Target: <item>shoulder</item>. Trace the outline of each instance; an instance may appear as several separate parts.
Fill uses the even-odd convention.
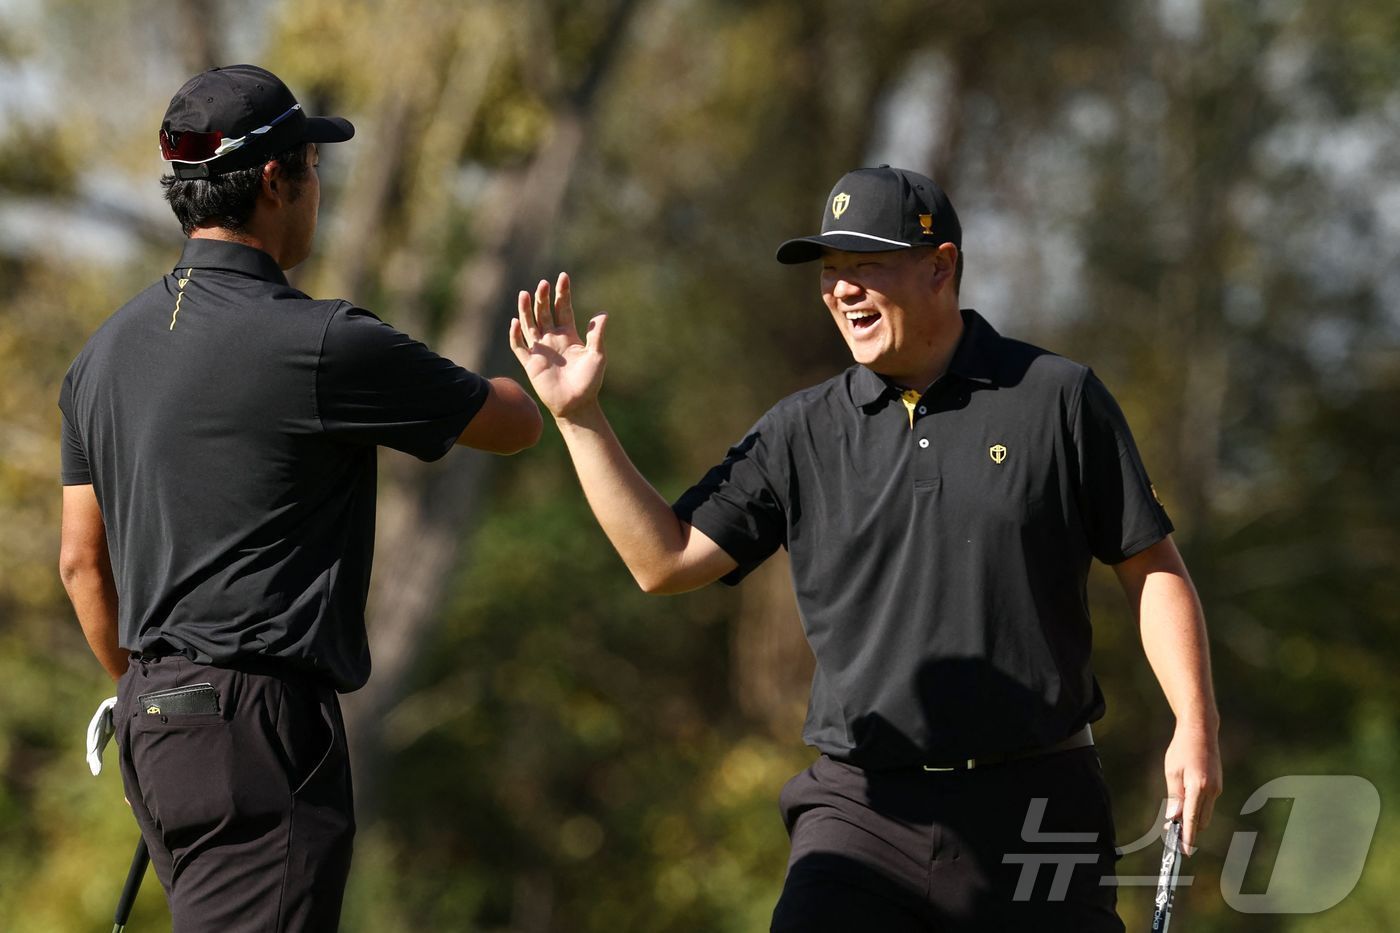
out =
[[[1001,385],[1011,387],[1056,388],[1078,390],[1090,372],[1089,367],[1049,349],[1018,339],[1002,335],[984,321],[978,321],[976,338],[978,345],[975,357],[988,371],[987,375]]]
[[[758,424],[781,430],[786,433],[815,421],[825,422],[838,417],[843,409],[853,408],[852,396],[854,380],[858,378],[863,368],[858,365],[854,365],[842,372],[820,383],[797,391],[781,399],[764,414]]]
[[[1057,409],[1069,424],[1076,424],[1086,417],[1098,417],[1105,412],[1117,419],[1118,404],[1113,395],[1090,366],[1030,343],[997,335],[996,350],[991,356],[996,360],[996,381],[999,388],[1012,389],[1019,405],[1047,406]]]
[[[65,384],[79,380],[85,371],[113,354],[127,340],[126,335],[134,329],[142,327],[142,323],[150,314],[152,308],[159,307],[168,310],[167,290],[162,280],[157,280],[115,310],[103,320],[85,342],[75,357],[66,375]]]
[[[441,356],[420,341],[383,320],[375,313],[343,300],[331,308],[321,337],[319,363],[320,371],[350,375],[357,384],[367,377],[402,381],[425,380],[444,380],[467,384],[479,379],[449,359]]]
[[[392,339],[398,333],[375,314],[344,300],[329,300],[311,303],[318,307],[313,317],[322,323],[321,348],[323,355],[352,358],[366,354],[372,354],[382,345],[386,338]]]
[[[397,330],[373,312],[345,300],[332,300],[315,303],[323,306],[327,330],[350,339],[369,340],[391,334],[400,334]]]
[[[1011,375],[1022,374],[1029,385],[1036,388],[1062,391],[1077,394],[1092,373],[1089,366],[1049,350],[1019,340],[1003,339],[1007,346],[1006,354],[1007,368]]]

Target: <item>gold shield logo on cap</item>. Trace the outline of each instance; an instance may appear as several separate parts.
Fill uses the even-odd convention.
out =
[[[832,205],[832,212],[834,217],[839,219],[849,206],[850,198],[849,194],[843,192],[838,194],[833,198]]]
[[[991,458],[995,463],[1000,464],[1006,459],[1007,453],[1007,449],[1004,445],[998,444],[989,448],[989,454]]]

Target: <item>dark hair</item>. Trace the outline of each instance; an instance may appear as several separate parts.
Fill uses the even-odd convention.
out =
[[[232,231],[243,231],[256,205],[264,163],[258,166],[234,171],[207,179],[180,180],[173,175],[165,175],[160,180],[165,199],[169,202],[187,237],[197,228],[213,224]],[[278,161],[284,175],[293,185],[290,199],[294,201],[300,196],[301,184],[309,172],[309,145],[304,143],[271,156],[267,161]]]
[[[955,294],[960,294],[960,284],[963,276],[964,262],[964,255],[962,250],[959,246],[955,269],[954,285],[955,287]]]

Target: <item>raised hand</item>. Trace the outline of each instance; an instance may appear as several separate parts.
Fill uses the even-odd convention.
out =
[[[581,339],[575,324],[569,275],[561,273],[558,278],[555,297],[551,304],[549,283],[541,279],[533,294],[522,290],[518,296],[518,315],[510,325],[510,345],[540,399],[556,418],[565,417],[594,403],[601,387],[606,363],[603,342],[607,314],[599,314],[591,319],[586,330],[586,339]]]

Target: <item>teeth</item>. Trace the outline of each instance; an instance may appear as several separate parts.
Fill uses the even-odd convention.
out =
[[[845,313],[845,317],[850,321],[856,321],[878,316],[878,312],[872,311],[853,311]]]

